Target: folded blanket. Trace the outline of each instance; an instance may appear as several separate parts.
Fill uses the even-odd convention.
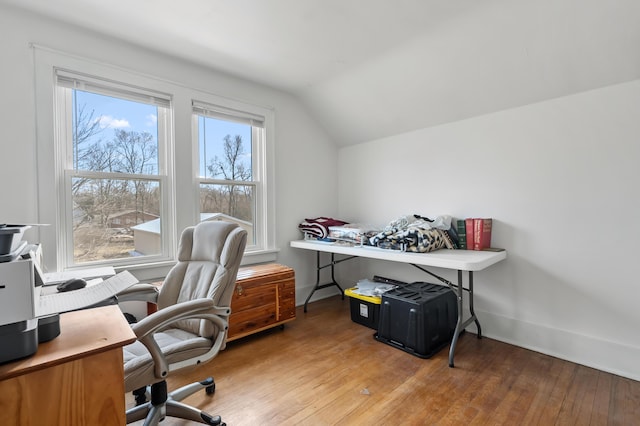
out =
[[[319,218],[306,219],[297,226],[303,232],[314,237],[322,239],[327,237],[329,234],[329,226],[341,226],[349,223],[338,219],[326,217],[317,217]]]

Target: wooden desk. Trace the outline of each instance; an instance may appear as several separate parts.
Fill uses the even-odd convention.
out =
[[[290,242],[291,247],[316,251],[317,272],[315,285],[306,300],[304,306],[304,311],[307,312],[307,305],[312,295],[317,289],[335,286],[339,289],[344,297],[344,292],[335,279],[334,272],[335,265],[347,260],[360,257],[390,261],[409,264],[436,278],[451,288],[456,293],[458,304],[458,318],[449,353],[449,366],[454,367],[454,352],[460,334],[471,322],[475,322],[477,329],[477,337],[481,339],[481,326],[474,311],[473,300],[473,272],[482,270],[505,259],[507,255],[505,251],[497,251],[450,250],[444,249],[428,253],[416,253],[387,250],[369,246],[354,246],[306,240],[299,240]],[[443,278],[426,269],[426,267],[433,267],[457,270],[457,284]],[[320,270],[330,266],[332,281],[323,285],[320,281]],[[470,317],[464,320],[463,301],[465,291],[469,292],[469,309]],[[321,264],[320,252],[331,253],[331,259],[329,263]],[[466,270],[467,274],[467,289],[463,284],[463,274]],[[347,256],[341,259],[335,259],[335,254]]]
[[[117,305],[103,307],[66,313],[60,316],[60,335],[49,342],[39,344],[37,353],[30,357],[0,365],[0,425],[124,425],[126,421],[122,346],[135,341],[135,335]]]

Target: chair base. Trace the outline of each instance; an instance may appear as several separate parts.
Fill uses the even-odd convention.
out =
[[[181,400],[202,389],[206,389],[207,394],[212,394],[215,389],[215,384],[212,378],[207,378],[206,380],[189,384],[167,394],[167,388],[166,381],[159,382],[147,387],[144,393],[149,392],[152,401],[145,402],[146,398],[142,392],[135,391],[137,405],[126,412],[126,416],[127,424],[144,419],[144,426],[156,425],[167,416],[185,419],[209,425],[220,426],[227,426],[222,421],[220,416],[212,416],[203,411],[180,402]]]

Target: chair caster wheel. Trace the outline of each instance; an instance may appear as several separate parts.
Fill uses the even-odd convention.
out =
[[[205,390],[207,395],[211,395],[215,393],[215,383],[211,385],[206,387]]]
[[[202,413],[202,420],[204,420],[204,423],[207,424],[214,426],[226,426],[226,423],[222,422],[221,417],[218,415],[212,417],[204,413]]]

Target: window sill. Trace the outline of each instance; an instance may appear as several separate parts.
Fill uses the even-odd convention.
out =
[[[241,265],[242,266],[261,263],[272,262],[276,260],[279,249],[270,249],[268,250],[261,250],[257,251],[245,252],[242,260]]]
[[[175,264],[174,260],[157,262],[137,265],[120,266],[115,268],[117,273],[123,270],[129,270],[140,282],[146,282],[163,279]],[[241,264],[241,266],[270,262],[276,261],[279,249],[272,249],[270,250],[263,250],[247,252],[244,255]]]

